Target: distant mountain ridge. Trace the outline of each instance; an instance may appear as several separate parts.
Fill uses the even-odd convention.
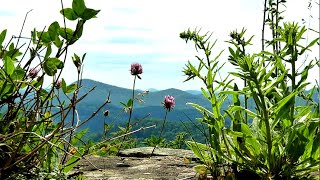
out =
[[[93,91],[76,106],[81,120],[84,120],[92,115],[91,114],[97,110],[99,106],[105,102],[110,91],[111,103],[106,105],[101,112],[85,125],[94,131],[103,131],[103,124],[104,120],[111,123],[119,124],[127,122],[128,118],[128,114],[123,111],[123,107],[120,102],[126,103],[132,96],[132,90],[111,85],[88,79],[82,79],[82,86],[79,92],[79,98],[95,86],[95,90]],[[189,105],[185,104],[189,102],[195,103],[210,109],[210,102],[204,98],[200,91],[184,91],[177,89],[172,88],[164,90],[149,90],[148,94],[141,98],[145,103],[139,103],[135,100],[133,115],[133,122],[142,118],[149,114],[151,115],[147,118],[160,119],[164,119],[165,110],[162,106],[162,103],[166,95],[174,96],[175,100],[175,107],[168,115],[168,121],[187,121],[191,120],[194,121],[202,115],[199,112]],[[225,102],[222,109],[226,109],[232,102],[231,98]],[[108,117],[103,117],[103,111],[107,110],[110,112]],[[145,91],[140,90],[135,90],[135,96]],[[319,94],[314,94],[313,98],[316,99]],[[254,106],[249,104],[249,108]],[[307,94],[310,91],[306,91]]]
[[[127,103],[128,99],[132,97],[132,90],[107,84],[89,79],[82,79],[82,86],[79,92],[79,98],[95,86],[95,89],[90,93],[77,105],[77,108],[81,121],[91,116],[91,114],[97,110],[97,108],[105,102],[110,91],[111,103],[106,105],[103,109],[103,111],[109,110],[109,117],[104,117],[102,112],[98,113],[92,120],[88,122],[85,126],[96,131],[103,131],[103,124],[104,120],[111,123],[119,124],[127,122],[128,118],[128,114],[123,111],[123,105],[119,102]],[[144,97],[140,97],[145,103],[134,102],[133,118],[133,122],[142,118],[149,114],[151,115],[147,118],[160,119],[164,119],[165,111],[162,104],[165,96],[170,95],[175,97],[175,107],[168,114],[168,120],[173,121],[189,121],[189,119],[196,121],[195,118],[200,117],[200,113],[192,107],[185,104],[188,102],[193,102],[204,106],[209,107],[210,103],[201,95],[196,95],[177,89],[172,88],[164,90],[158,90],[154,91],[150,90]],[[139,90],[135,90],[135,96],[145,91]]]

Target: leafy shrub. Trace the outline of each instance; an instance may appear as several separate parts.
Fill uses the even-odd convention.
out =
[[[306,31],[305,27],[301,27],[296,23],[279,23],[282,18],[276,6],[283,1],[276,3],[271,3],[269,9],[269,17],[274,17],[274,21],[268,20],[273,37],[271,41],[266,41],[270,51],[264,49],[260,52],[255,54],[249,54],[245,51],[253,37],[246,40],[245,35],[245,28],[240,32],[235,31],[230,34],[229,61],[237,70],[230,73],[224,80],[219,80],[219,72],[223,65],[219,65],[218,59],[222,52],[215,57],[211,57],[215,43],[210,42],[211,35],[206,34],[202,35],[197,30],[193,31],[189,30],[181,33],[180,37],[186,41],[193,41],[196,48],[204,53],[204,58],[196,56],[199,62],[198,66],[188,62],[183,72],[187,77],[186,81],[196,78],[200,79],[206,87],[201,89],[203,94],[211,103],[211,110],[193,103],[188,103],[204,115],[199,120],[208,126],[207,144],[190,141],[186,143],[202,161],[203,165],[197,166],[196,170],[204,176],[208,174],[215,178],[230,178],[281,179],[291,179],[312,178],[309,174],[319,168],[320,158],[320,140],[319,127],[320,123],[319,104],[311,99],[316,87],[309,94],[305,94],[306,86],[311,83],[306,81],[310,71],[320,60],[311,61],[301,71],[297,67],[297,62],[301,56],[313,46],[319,39],[312,40],[306,47],[300,44]],[[232,102],[228,109],[222,109],[222,104],[231,96]],[[233,78],[238,78],[244,81],[244,87],[240,88]],[[225,127],[225,118],[229,118],[233,121],[231,127]],[[253,108],[249,108],[247,102],[252,102]],[[295,101],[300,98],[300,105]]]
[[[65,172],[70,171],[77,161],[90,150],[90,144],[86,144],[76,147],[80,142],[81,137],[86,133],[86,129],[76,134],[76,130],[89,120],[80,121],[78,115],[76,108],[77,103],[83,99],[87,94],[81,97],[77,96],[81,83],[82,66],[85,54],[81,57],[75,54],[72,59],[77,69],[78,82],[68,85],[60,76],[68,57],[68,48],[78,41],[81,37],[85,23],[96,16],[100,10],[88,9],[83,0],[73,0],[72,4],[72,8],[66,8],[60,11],[60,12],[66,19],[77,22],[74,29],[66,27],[65,20],[63,26],[56,21],[50,24],[47,29],[40,31],[34,29],[31,33],[31,38],[26,38],[30,43],[19,44],[22,40],[21,36],[11,38],[5,45],[6,30],[3,30],[0,35],[0,51],[2,62],[2,66],[0,70],[0,106],[1,110],[0,119],[0,179],[12,179],[53,178],[62,179],[66,178]],[[47,81],[52,82],[49,87],[44,86]],[[101,107],[109,102],[107,100]]]

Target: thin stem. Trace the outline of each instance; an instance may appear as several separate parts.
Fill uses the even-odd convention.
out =
[[[269,170],[271,170],[273,165],[272,161],[271,160],[272,143],[271,132],[269,120],[268,112],[266,104],[264,97],[265,97],[262,91],[258,81],[256,79],[255,81],[256,87],[258,91],[260,100],[261,102],[263,114],[262,115],[263,121],[265,122],[266,130],[267,141],[268,151],[268,158]],[[253,87],[250,88],[253,89]]]
[[[135,93],[135,87],[137,76],[136,74],[134,77],[134,80],[132,90],[132,104],[130,108],[129,109],[129,116],[127,126],[124,134],[126,134],[127,134],[130,128],[130,124],[132,116],[133,109],[134,105]],[[123,138],[117,153],[118,155],[122,147],[123,143],[125,140],[127,136],[128,135],[125,135]]]
[[[127,133],[129,129],[132,116],[133,108],[134,104],[135,92],[135,87],[137,75],[135,75],[134,78],[133,86],[132,91],[132,104],[129,110],[129,117],[126,129],[126,132],[124,133]],[[125,135],[124,139],[126,137]]]
[[[169,110],[167,109],[166,111],[164,120],[162,126],[158,139],[158,141],[159,139],[158,144],[154,145],[156,146],[154,147],[152,152],[151,155],[152,156],[157,146],[158,145],[159,145],[162,134],[164,129],[165,123],[167,119],[167,115]]]

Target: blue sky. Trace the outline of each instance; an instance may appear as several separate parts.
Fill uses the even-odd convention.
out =
[[[261,35],[263,0],[231,0],[227,1],[209,0],[111,0],[105,1],[99,0],[86,0],[87,7],[101,10],[97,19],[90,20],[86,25],[82,39],[70,49],[68,62],[63,77],[70,83],[76,80],[76,70],[71,62],[70,56],[75,52],[80,55],[86,52],[86,56],[83,77],[122,87],[131,88],[133,77],[129,74],[130,63],[137,62],[142,64],[144,71],[142,79],[137,82],[137,88],[142,89],[154,88],[159,89],[175,88],[182,89],[198,89],[203,86],[197,81],[183,83],[184,78],[182,70],[187,60],[195,61],[196,52],[191,44],[187,44],[179,38],[179,33],[190,28],[202,27],[202,32],[213,31],[213,40],[218,39],[214,54],[218,54],[222,50],[227,49],[228,45],[224,41],[228,40],[228,34],[235,29],[247,28],[248,35],[255,35],[253,43],[257,45],[251,48],[251,52],[259,52]],[[60,0],[30,0],[26,1],[16,0],[10,0],[0,6],[0,14],[3,28],[8,28],[8,34],[18,35],[26,12],[33,9],[29,14],[23,34],[29,37],[29,32],[35,27],[40,30],[45,26],[56,20],[62,24],[62,19],[59,13],[60,7]],[[312,9],[308,9],[308,0],[290,0],[287,5],[287,9],[285,13],[286,21],[295,21],[301,23],[305,20],[305,25],[315,29],[319,28],[319,7],[314,3]],[[235,68],[227,64],[221,73],[222,77]],[[319,48],[315,48],[309,57],[319,56]],[[225,63],[228,55],[226,50],[221,57],[220,61]],[[71,1],[67,0],[63,2],[65,7],[71,6]],[[316,38],[315,34],[308,32],[309,39]],[[308,79],[313,82],[320,76],[312,76]],[[319,74],[318,68],[314,68],[311,74]],[[74,27],[73,23],[67,21],[67,26]]]

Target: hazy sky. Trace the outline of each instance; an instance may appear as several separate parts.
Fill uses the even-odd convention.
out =
[[[137,82],[137,88],[142,89],[154,88],[159,89],[175,88],[184,89],[197,89],[202,86],[198,81],[183,83],[184,77],[181,71],[188,59],[196,63],[194,56],[197,55],[192,44],[187,44],[179,37],[179,33],[190,28],[201,27],[203,33],[208,31],[213,32],[213,39],[219,39],[213,54],[217,54],[222,50],[227,49],[228,45],[225,41],[229,39],[228,34],[233,30],[247,28],[247,35],[255,35],[253,43],[257,45],[251,48],[251,52],[258,52],[261,45],[261,34],[263,10],[263,0],[143,0],[86,0],[87,7],[101,10],[97,18],[87,22],[81,40],[70,48],[68,62],[63,77],[70,83],[76,80],[76,70],[71,61],[71,56],[74,52],[80,55],[86,52],[85,67],[83,77],[122,87],[131,88],[133,78],[129,72],[131,62],[138,62],[142,64],[144,71],[142,79]],[[35,27],[40,31],[54,21],[58,21],[62,25],[62,15],[58,12],[61,8],[59,0],[30,0],[26,1],[16,0],[10,0],[0,5],[1,29],[8,28],[8,34],[18,35],[26,12],[33,9],[28,16],[23,35],[30,36],[30,31]],[[286,21],[295,21],[302,24],[304,19],[304,25],[319,29],[319,7],[313,1],[311,10],[307,8],[309,0],[290,0],[287,4],[287,9],[285,13]],[[221,73],[222,77],[235,68],[228,64]],[[319,78],[319,72],[316,67],[312,72],[311,81]],[[319,46],[308,56],[313,58],[319,55]],[[220,59],[221,62],[225,62],[229,53],[225,51]],[[67,0],[63,2],[65,7],[71,7],[71,1]],[[315,33],[309,32],[307,38],[312,39],[316,37]],[[68,27],[75,28],[75,23],[67,22]]]

